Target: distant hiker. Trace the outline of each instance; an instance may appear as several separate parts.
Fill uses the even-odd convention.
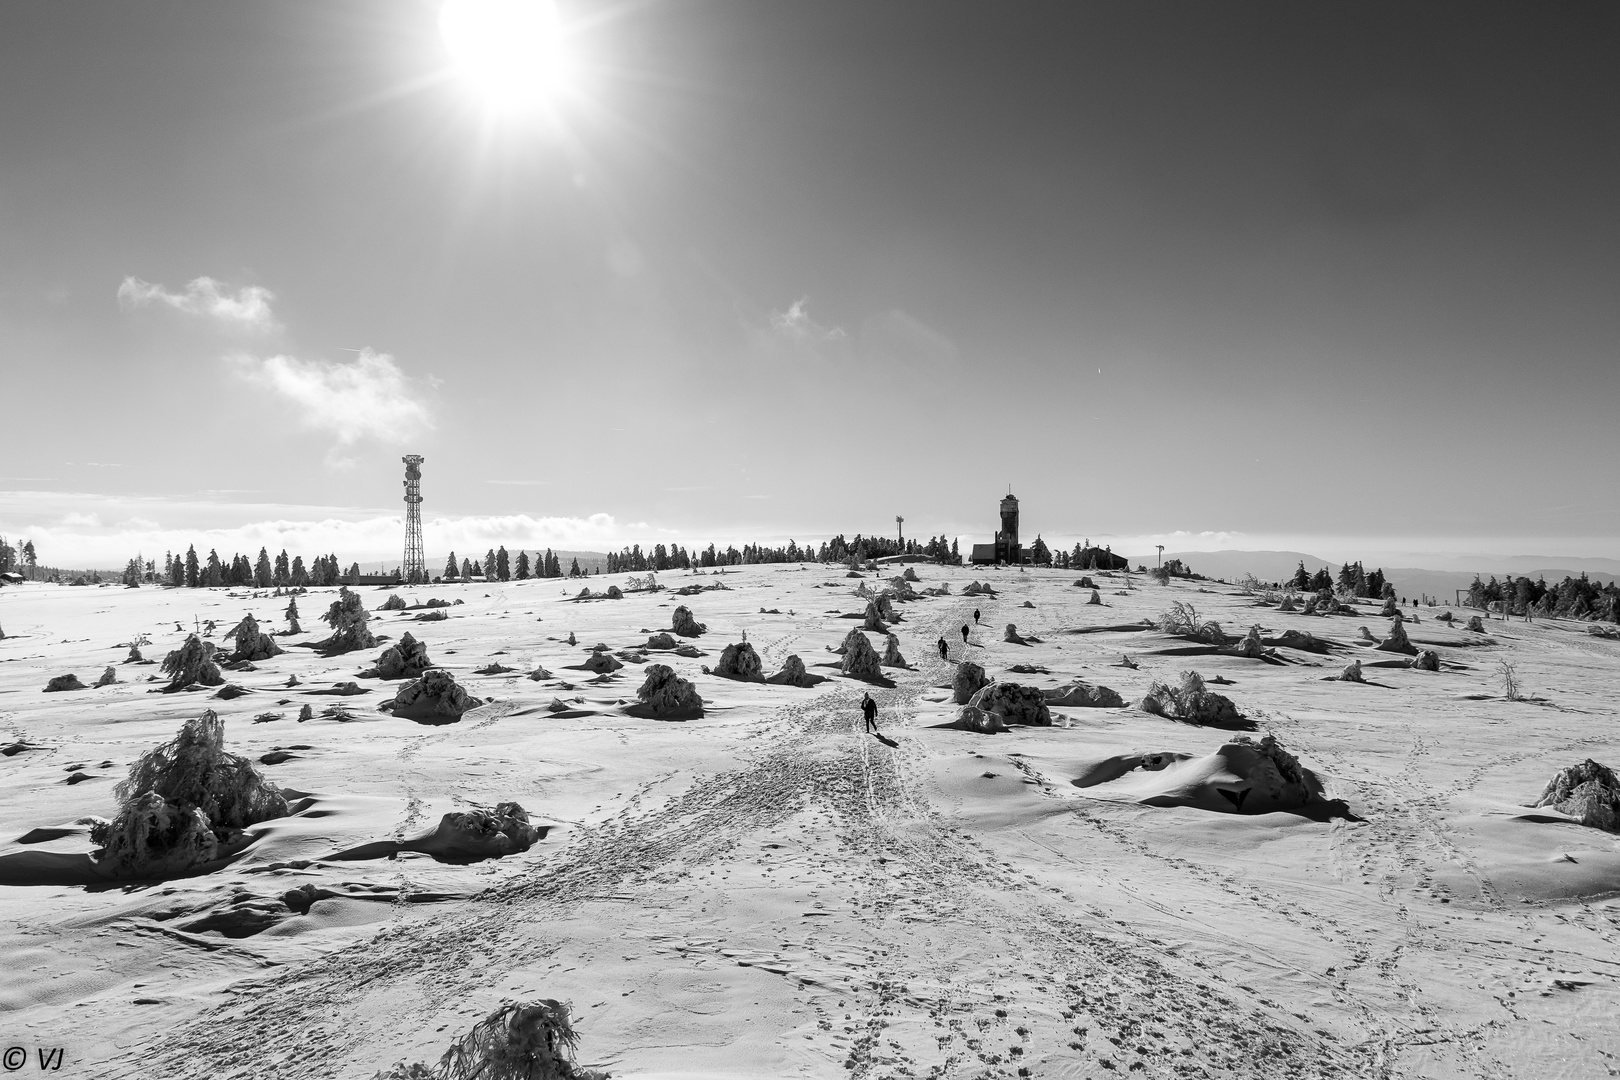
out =
[[[865,719],[865,726],[862,732],[877,732],[877,727],[875,719],[878,709],[876,702],[872,699],[869,692],[862,697],[861,709]]]
[[[948,661],[948,644],[945,638],[941,636],[937,643],[937,647],[942,661]]]
[[[961,630],[962,637],[965,645],[968,643],[970,629],[968,625],[964,624]]]
[[[973,614],[974,620],[975,625],[979,624],[981,616],[980,610],[976,608]]]

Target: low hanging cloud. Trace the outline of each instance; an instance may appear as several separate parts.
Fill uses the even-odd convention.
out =
[[[790,304],[786,311],[770,313],[770,325],[777,334],[795,341],[828,341],[839,340],[847,336],[841,327],[824,327],[811,317],[808,310],[808,297],[801,297]]]
[[[34,540],[44,566],[117,569],[138,552],[162,565],[164,552],[181,553],[192,545],[204,556],[211,548],[227,559],[235,552],[251,557],[263,546],[273,555],[284,549],[308,560],[322,553],[337,553],[343,562],[387,560],[397,564],[403,547],[404,521],[397,515],[337,511],[333,508],[207,503],[173,503],[156,497],[138,500],[147,514],[172,520],[162,525],[148,516],[131,516],[104,525],[102,516],[63,508],[105,503],[106,498],[78,493],[18,492],[13,499],[0,492],[0,533],[19,545],[23,537]],[[423,523],[429,567],[438,574],[450,550],[473,557],[491,548],[607,551],[637,543],[648,549],[656,541],[693,543],[679,533],[640,521],[622,521],[604,512],[586,516],[478,515],[430,518]],[[32,512],[47,506],[54,512],[50,520],[41,520]],[[289,510],[299,517],[281,516]]]
[[[220,324],[232,328],[266,332],[276,328],[271,309],[274,294],[260,286],[250,285],[234,290],[210,277],[202,276],[190,281],[182,292],[173,292],[160,285],[127,275],[118,289],[117,296],[121,308],[130,311],[156,303],[184,313],[210,318]]]
[[[431,413],[421,398],[419,384],[400,369],[391,355],[363,348],[353,362],[312,361],[284,355],[261,358],[240,354],[229,359],[237,374],[253,385],[272,391],[296,407],[305,425],[332,433],[341,445],[350,445],[366,437],[394,443],[407,441],[433,425]]]

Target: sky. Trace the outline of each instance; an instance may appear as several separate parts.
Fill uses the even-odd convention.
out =
[[[502,0],[218,4],[136,0],[115,4],[6,4],[0,15],[0,536],[34,539],[42,564],[111,566],[171,549],[334,551],[345,561],[394,558],[402,545],[401,454],[422,453],[428,563],[451,549],[812,541],[858,532],[989,540],[1008,487],[1021,497],[1025,539],[1098,540],[1122,551],[1283,548],[1353,559],[1362,549],[1620,557],[1620,510],[1612,496],[1620,382],[1620,9],[1613,4],[713,3],[680,0],[538,6]]]

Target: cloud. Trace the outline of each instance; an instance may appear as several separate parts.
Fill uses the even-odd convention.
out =
[[[133,276],[126,276],[117,292],[120,307],[127,311],[144,307],[154,302],[165,305],[183,313],[208,317],[228,327],[265,332],[276,328],[269,303],[275,298],[270,291],[260,286],[243,286],[233,293],[219,281],[206,276],[198,277],[189,283],[183,292],[171,292],[161,285],[147,282]]]
[[[801,297],[790,304],[787,310],[782,312],[772,311],[769,317],[771,327],[779,335],[795,341],[830,341],[843,339],[846,335],[841,327],[825,327],[815,321],[808,312],[808,297]]]
[[[297,406],[305,425],[334,433],[340,445],[349,445],[368,437],[387,442],[404,442],[433,424],[429,409],[419,398],[416,382],[403,373],[390,355],[363,348],[352,363],[309,361],[281,354],[262,359],[241,354],[230,358],[239,375],[250,383],[272,391]]]
[[[265,518],[229,526],[163,526],[136,516],[105,526],[97,515],[71,511],[52,522],[23,529],[24,522],[8,513],[7,499],[0,498],[0,535],[33,538],[44,564],[83,569],[120,567],[138,551],[160,562],[164,552],[182,553],[193,544],[201,555],[216,549],[225,559],[235,552],[253,557],[262,546],[273,555],[283,549],[308,560],[321,553],[336,553],[342,561],[400,560],[405,527],[401,516],[386,514],[340,518],[337,508],[295,508],[318,515],[303,519]],[[527,514],[443,517],[423,521],[429,568],[439,573],[449,550],[468,556],[499,546],[518,549],[613,550],[636,543],[688,542],[680,533],[639,522],[621,522],[612,515],[600,513],[582,517],[534,517]],[[242,505],[229,507],[200,504],[186,507],[186,517],[217,521],[228,514],[293,508]],[[79,502],[104,501],[76,493],[27,493],[35,506],[43,499]],[[156,508],[163,500],[148,499],[145,503]]]

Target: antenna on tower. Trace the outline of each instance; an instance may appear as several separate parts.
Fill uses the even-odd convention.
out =
[[[404,582],[408,584],[426,584],[429,580],[426,569],[420,510],[422,499],[420,493],[421,465],[425,458],[421,455],[405,455],[402,460],[406,466],[404,485],[406,492],[404,499],[407,506],[405,547],[402,574]]]

